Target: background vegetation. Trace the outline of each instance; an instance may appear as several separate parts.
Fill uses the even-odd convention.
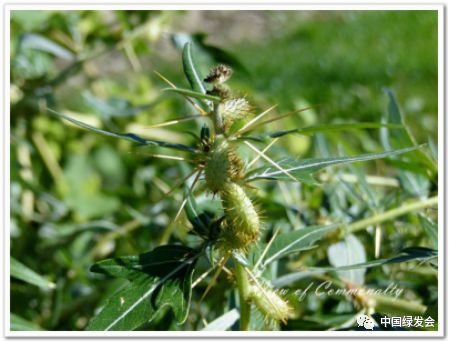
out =
[[[418,143],[427,143],[423,154],[328,169],[317,177],[323,182],[320,186],[263,183],[258,200],[266,215],[265,242],[277,229],[286,232],[310,225],[334,222],[356,222],[411,203],[424,202],[437,194],[435,162],[437,133],[437,13],[429,11],[309,12],[267,12],[49,11],[14,11],[11,20],[11,252],[12,262],[11,295],[12,329],[82,330],[108,296],[126,283],[121,280],[108,280],[89,271],[89,267],[101,258],[142,253],[168,241],[192,243],[187,219],[183,216],[175,225],[169,225],[182,200],[182,188],[167,197],[166,193],[183,172],[177,161],[150,158],[149,154],[165,151],[137,149],[130,143],[100,136],[71,127],[49,115],[45,108],[52,108],[95,126],[111,130],[133,132],[145,137],[187,144],[193,140],[186,132],[198,133],[201,121],[155,128],[149,126],[194,112],[182,98],[161,92],[167,86],[153,71],[159,72],[178,85],[186,87],[179,51],[186,41],[194,41],[198,61],[204,76],[211,65],[219,62],[231,65],[236,73],[229,82],[262,110],[276,104],[278,114],[311,105],[313,109],[272,124],[271,130],[343,122],[379,122],[387,119],[388,98],[383,90],[386,86],[395,92],[407,125]],[[346,239],[346,248],[334,237],[319,243],[315,249],[291,257],[278,264],[273,276],[274,283],[283,288],[304,289],[312,281],[323,281],[324,277],[370,287],[385,287],[392,281],[405,290],[401,298],[424,308],[423,316],[437,318],[437,279],[434,267],[422,262],[394,264],[342,273],[318,274],[287,279],[281,277],[311,266],[339,266],[330,247],[359,252],[352,263],[395,256],[406,247],[436,248],[436,208],[421,208],[387,221],[368,224]],[[378,152],[396,144],[395,138],[374,129],[312,135],[292,135],[281,139],[269,152],[274,156],[320,157]],[[229,281],[224,273],[203,301],[199,301],[211,277],[195,286],[190,314],[184,326],[175,325],[170,311],[164,311],[143,330],[197,330],[232,307],[229,301]],[[360,310],[351,299],[343,297],[321,298],[309,296],[303,301],[294,300],[296,317],[280,328],[295,330],[341,328]],[[400,310],[384,309],[390,314],[408,313],[412,307]],[[211,203],[209,197],[203,195],[199,200],[204,207]],[[210,266],[203,260],[196,278]]]

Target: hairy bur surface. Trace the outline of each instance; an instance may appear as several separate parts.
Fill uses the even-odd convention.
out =
[[[240,185],[229,181],[220,193],[225,213],[225,218],[223,230],[223,239],[225,240],[226,244],[234,248],[244,248],[258,239],[260,230],[260,221],[259,216],[251,200]]]
[[[274,290],[265,286],[257,287],[259,286],[252,286],[249,296],[249,300],[251,300],[259,310],[259,311],[265,315],[265,317],[279,321],[285,322],[288,318],[292,309],[286,301]]]

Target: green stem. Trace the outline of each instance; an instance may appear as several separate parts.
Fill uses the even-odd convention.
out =
[[[409,315],[424,314],[428,308],[426,306],[416,302],[408,300],[387,296],[373,294],[369,297],[374,300],[374,308],[378,312],[401,315]]]
[[[235,272],[238,290],[239,294],[240,314],[240,331],[246,331],[249,329],[249,325],[251,313],[251,308],[248,302],[249,291],[250,291],[248,276],[247,275],[243,265],[241,265],[234,257]]]
[[[368,226],[386,221],[405,214],[411,212],[438,204],[438,195],[430,198],[420,201],[409,203],[388,211],[382,213],[353,223],[348,225],[346,229],[342,230],[341,235],[348,233],[353,233],[362,229]]]

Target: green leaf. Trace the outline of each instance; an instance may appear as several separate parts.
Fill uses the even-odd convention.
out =
[[[152,140],[146,140],[133,133],[119,133],[106,131],[92,126],[65,115],[57,112],[49,108],[46,108],[49,112],[58,117],[68,121],[78,126],[96,133],[99,134],[111,137],[123,139],[136,143],[142,146],[157,146],[169,148],[186,151],[192,152],[196,152],[196,149],[192,147],[180,144],[175,144],[162,141]]]
[[[25,282],[39,287],[46,290],[50,290],[55,288],[55,284],[46,279],[17,260],[11,256],[10,265],[10,276],[14,278],[19,279]]]
[[[115,277],[126,278],[132,281],[130,285],[112,296],[106,303],[102,310],[89,324],[87,330],[135,330],[152,319],[159,309],[165,306],[171,306],[177,323],[183,323],[187,318],[191,297],[191,285],[194,266],[199,255],[195,250],[182,246],[168,245],[159,247],[150,252],[136,256],[132,256],[103,260],[93,265],[91,271],[105,274]]]
[[[92,166],[92,159],[87,155],[70,154],[65,165],[60,190],[60,194],[63,196],[64,202],[73,212],[78,219],[83,220],[102,217],[106,215],[111,214],[119,209],[120,205],[120,200],[116,197],[106,193],[103,191],[104,182],[102,178]]]
[[[387,123],[396,124],[400,125],[400,128],[389,130],[386,128],[381,128],[381,141],[385,149],[396,148],[403,148],[410,145],[415,145],[416,141],[405,122],[405,120],[400,110],[394,94],[391,89],[385,89],[389,100],[387,114]],[[436,161],[432,159],[429,155],[422,150],[419,150],[417,154],[409,157],[417,162],[425,164],[431,172],[435,174],[438,168]]]
[[[334,132],[348,130],[368,129],[385,128],[397,128],[402,126],[397,124],[383,123],[373,123],[368,122],[364,123],[342,123],[322,125],[318,125],[301,128],[298,128],[264,133],[256,135],[243,135],[238,139],[245,139],[259,141],[265,141],[271,138],[278,138],[290,134],[295,133],[305,135],[310,135],[318,133],[327,132]]]
[[[166,88],[162,90],[165,91],[178,93],[185,96],[194,98],[202,100],[209,100],[215,102],[220,102],[220,98],[216,96],[205,94],[187,89],[179,88]]]
[[[229,311],[208,324],[202,331],[225,331],[231,327],[238,320],[240,316],[239,312],[235,309],[233,309]]]
[[[422,146],[414,146],[398,150],[388,151],[377,153],[373,153],[365,154],[353,157],[341,157],[304,159],[300,160],[289,158],[285,158],[276,162],[281,167],[297,179],[302,182],[310,184],[315,184],[316,182],[310,175],[318,171],[323,168],[333,165],[342,164],[379,159],[393,156],[413,151],[421,147]],[[290,181],[293,180],[280,170],[270,165],[258,168],[248,173],[246,179],[248,181],[252,181],[260,179],[266,179],[286,181]]]
[[[319,240],[331,231],[338,227],[338,224],[331,224],[333,225],[321,226],[314,226],[303,228],[287,233],[281,234],[275,239],[267,252],[263,266],[265,266],[272,262],[289,254],[312,248],[313,243]]]
[[[363,244],[352,234],[348,234],[343,241],[330,245],[327,251],[328,257],[330,264],[338,269],[344,266],[351,265],[357,263],[362,263],[366,262],[366,253]],[[339,271],[338,275],[340,278],[352,283],[359,285],[363,285],[364,283],[365,269],[357,269],[355,270]]]
[[[400,148],[411,145],[415,144],[414,140],[410,133],[405,125],[404,119],[402,115],[393,92],[391,89],[385,89],[386,92],[389,99],[388,106],[388,122],[394,124],[400,125],[400,128],[392,130],[390,135],[390,139],[394,144],[394,148]]]
[[[104,100],[95,96],[92,92],[88,91],[83,91],[82,96],[87,105],[91,108],[98,113],[105,119],[109,120],[113,117],[129,117],[137,115],[137,114],[154,106],[156,102],[140,105],[134,105],[129,101],[123,98],[117,97],[110,97]]]
[[[194,58],[192,51],[192,43],[188,42],[183,46],[182,59],[184,72],[192,90],[195,92],[202,94],[206,94],[206,89],[202,80],[202,78]],[[199,105],[203,110],[208,111],[211,109],[208,103],[201,98],[197,96],[193,96],[197,101]]]
[[[378,266],[386,264],[397,263],[412,261],[430,261],[436,259],[438,255],[438,251],[429,248],[419,247],[410,247],[404,249],[397,255],[393,257],[385,259],[379,259],[362,263],[359,263],[351,265],[335,267],[315,267],[309,268],[309,270],[324,271],[340,271],[353,270],[363,268],[369,268]]]
[[[186,214],[189,221],[193,227],[193,231],[199,235],[205,237],[209,236],[210,224],[211,224],[209,216],[205,212],[201,212],[198,207],[197,203],[192,192],[189,193],[188,188],[186,188],[185,193],[187,197],[187,201],[185,207]]]
[[[40,326],[21,317],[13,313],[11,313],[10,318],[10,330],[13,331],[40,331],[45,330],[40,327]]]
[[[41,51],[49,53],[57,57],[68,60],[74,60],[75,57],[73,53],[64,47],[52,41],[45,37],[38,34],[32,33],[27,33],[22,36],[20,42],[20,49],[32,49]]]
[[[182,54],[182,60],[184,72],[192,90],[199,93],[206,94],[206,89],[204,85],[201,77],[195,62],[192,52],[192,44],[188,41],[184,46]]]
[[[430,219],[422,215],[417,216],[419,217],[420,222],[423,229],[430,239],[431,243],[432,241],[433,248],[437,249],[438,247],[438,227],[436,223],[431,221]]]
[[[438,253],[436,250],[419,247],[411,247],[402,250],[399,254],[393,257],[384,259],[379,259],[361,263],[351,265],[334,267],[312,267],[277,278],[273,283],[273,285],[279,288],[284,287],[297,281],[305,278],[331,271],[336,271],[338,272],[369,268],[375,267],[386,264],[413,261],[431,261],[437,257]]]

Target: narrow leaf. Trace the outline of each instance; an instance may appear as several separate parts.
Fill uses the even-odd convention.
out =
[[[220,98],[216,96],[205,94],[187,89],[179,88],[166,88],[162,91],[173,92],[178,93],[185,96],[194,98],[202,100],[209,100],[215,102],[219,102]]]
[[[335,267],[310,267],[301,271],[288,274],[273,281],[273,285],[279,288],[287,286],[299,280],[327,272],[332,271],[345,271],[375,267],[386,264],[413,261],[430,261],[436,258],[439,253],[435,250],[418,247],[413,248],[407,248],[403,250],[397,255],[393,257],[384,259],[379,259],[361,263],[351,265]]]
[[[438,252],[432,249],[420,247],[410,247],[404,249],[397,255],[393,257],[385,259],[379,259],[361,263],[351,265],[335,267],[315,267],[309,268],[309,270],[324,271],[338,271],[353,270],[363,268],[369,268],[378,266],[386,264],[397,263],[412,261],[429,261],[438,257]]]
[[[374,160],[397,155],[413,151],[421,147],[422,146],[414,146],[398,150],[388,151],[377,153],[373,153],[365,154],[353,157],[337,157],[327,158],[305,159],[300,160],[289,158],[285,158],[277,162],[280,166],[299,180],[306,183],[310,183],[313,179],[311,179],[311,174],[331,165],[344,164],[362,161]],[[267,179],[287,181],[291,181],[291,178],[287,177],[284,173],[271,166],[264,166],[256,169],[247,174],[246,180],[251,181],[259,179]]]
[[[209,216],[205,212],[201,212],[198,207],[197,203],[192,193],[188,191],[188,188],[186,187],[185,195],[187,199],[187,202],[185,208],[186,214],[189,221],[193,227],[193,231],[197,233],[201,236],[208,236],[211,222]]]
[[[14,278],[19,279],[25,282],[39,287],[43,289],[49,290],[54,288],[55,284],[46,279],[17,260],[11,257],[10,264],[10,276]]]
[[[226,313],[216,319],[207,325],[202,331],[225,331],[231,327],[238,320],[240,316],[239,313],[236,309],[232,309]]]
[[[59,44],[56,43],[41,35],[33,33],[27,33],[22,36],[20,42],[20,48],[25,49],[31,49],[38,50],[49,53],[57,57],[68,60],[73,60],[75,57],[73,53],[69,50]]]
[[[297,252],[311,248],[313,243],[321,239],[328,233],[338,227],[338,224],[331,224],[333,225],[321,226],[314,226],[303,228],[287,233],[281,234],[273,241],[272,245],[266,254],[266,258],[263,264],[265,266],[270,263],[291,253]]]
[[[400,128],[388,130],[386,127],[381,129],[381,140],[385,149],[396,148],[403,148],[410,145],[416,145],[416,140],[409,129],[405,122],[404,116],[401,112],[395,96],[391,89],[387,89],[385,90],[389,100],[386,121],[391,124],[399,124]],[[430,157],[424,150],[419,150],[416,155],[412,155],[410,158],[419,163],[424,163],[433,175],[437,173],[438,166],[435,160]]]
[[[432,242],[433,248],[437,249],[438,247],[438,227],[436,223],[431,221],[430,219],[422,215],[418,215],[422,227],[425,232],[428,236],[431,242]]]
[[[188,41],[184,46],[182,54],[182,60],[184,72],[189,83],[193,91],[204,94],[206,94],[206,89],[204,85],[201,77],[195,62],[192,52],[192,44]]]
[[[40,326],[21,317],[13,313],[11,313],[10,318],[10,330],[13,331],[39,331],[43,330]]]
[[[57,112],[51,109],[47,108],[49,112],[58,117],[68,121],[78,126],[90,131],[103,135],[116,138],[124,139],[138,144],[141,146],[157,146],[180,150],[194,152],[197,150],[195,148],[185,145],[179,144],[175,144],[167,142],[154,140],[148,140],[144,139],[137,135],[132,133],[123,133],[111,132],[107,131],[94,127],[70,117],[63,114]]]
[[[322,125],[311,126],[302,128],[298,128],[265,133],[254,135],[244,135],[239,138],[240,139],[262,141],[272,138],[278,138],[290,134],[295,133],[305,135],[310,135],[318,133],[327,132],[335,132],[349,130],[367,129],[386,128],[398,128],[403,127],[399,124],[383,123],[375,123],[367,122],[365,123],[346,123]]]

